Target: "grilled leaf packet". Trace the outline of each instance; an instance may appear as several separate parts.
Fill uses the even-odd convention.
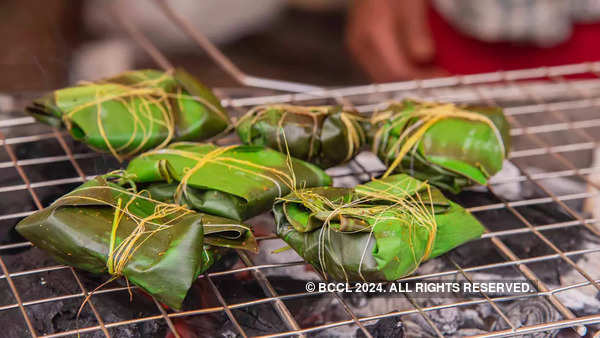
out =
[[[38,247],[46,251],[59,262],[87,271],[98,274],[108,273],[115,278],[122,276],[155,297],[159,301],[175,309],[180,309],[187,292],[197,277],[212,265],[226,248],[236,248],[257,252],[257,244],[250,227],[233,220],[199,213],[183,207],[154,200],[148,193],[125,187],[122,177],[115,183],[109,174],[92,179],[56,201],[48,207],[22,220],[16,227],[17,231]]]
[[[509,125],[500,107],[458,106],[451,104],[406,100],[401,102],[391,104],[385,109],[374,114],[372,121],[374,132],[372,143],[373,151],[389,167],[384,177],[394,172],[403,172],[454,193],[460,192],[462,188],[477,183],[485,185],[489,178],[500,171],[510,148]]]
[[[282,154],[274,150],[262,147],[237,145],[221,147],[206,143],[183,142],[172,144],[166,148],[145,153],[132,160],[126,170],[136,183],[140,184],[156,198],[160,200],[172,200],[196,210],[237,220],[244,220],[271,209],[275,198],[288,194],[292,188],[331,185],[331,178],[322,170],[314,165]]]
[[[445,198],[439,190],[405,174],[397,174],[350,188],[324,187],[298,190],[277,201],[274,207],[277,235],[326,278],[331,280],[351,282],[356,281],[392,281],[412,274],[422,262],[440,255],[470,240],[480,237],[484,229],[477,219],[459,205]]]
[[[241,118],[236,125],[237,132],[241,140],[245,144],[269,147],[292,156],[315,164],[322,168],[332,167],[352,159],[366,142],[366,136],[365,127],[367,120],[354,111],[346,110],[339,106],[306,106],[284,105],[262,105],[254,108]]]
[[[201,84],[192,76],[181,69],[166,72],[148,69],[125,72],[110,78],[57,90],[35,100],[25,110],[38,120],[55,127],[65,127],[74,138],[85,143],[97,151],[111,153],[120,161],[126,158],[150,149],[163,147],[173,141],[201,141],[221,133],[231,124],[227,113],[211,90]]]

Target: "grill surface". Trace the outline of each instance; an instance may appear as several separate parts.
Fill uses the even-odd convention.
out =
[[[301,104],[347,104],[368,115],[383,101],[408,97],[455,102],[492,104],[503,106],[512,126],[513,146],[509,159],[516,169],[514,173],[495,177],[486,188],[462,193],[474,196],[466,207],[483,221],[488,231],[476,243],[498,253],[498,257],[481,264],[472,264],[453,255],[445,258],[454,267],[430,272],[422,270],[408,279],[472,278],[477,273],[493,273],[501,268],[511,268],[516,277],[533,281],[538,288],[537,292],[522,296],[446,299],[437,304],[422,305],[408,294],[404,294],[410,307],[365,315],[356,314],[345,294],[331,294],[345,311],[345,319],[324,320],[317,325],[304,326],[290,308],[290,303],[327,296],[302,291],[283,293],[277,291],[277,278],[268,277],[280,270],[305,264],[301,261],[255,263],[256,257],[237,251],[237,265],[203,275],[198,281],[216,297],[217,305],[207,306],[198,301],[181,312],[170,312],[154,301],[135,295],[135,302],[141,302],[147,306],[143,313],[105,313],[106,305],[98,306],[111,297],[128,298],[127,287],[113,283],[95,292],[83,309],[89,319],[52,332],[40,324],[40,320],[32,317],[36,308],[69,302],[79,305],[97,284],[91,286],[87,274],[48,260],[34,260],[36,250],[29,242],[10,241],[12,228],[20,219],[47,205],[85,180],[121,165],[108,156],[95,153],[74,141],[65,133],[36,123],[21,113],[6,112],[9,117],[0,121],[0,144],[4,149],[0,154],[0,238],[10,239],[0,243],[0,296],[0,317],[10,313],[30,336],[56,337],[77,334],[116,336],[119,329],[142,323],[155,322],[166,326],[173,336],[178,336],[175,326],[179,319],[212,314],[222,315],[237,335],[251,336],[240,322],[240,310],[267,305],[275,312],[279,321],[266,336],[311,335],[338,327],[354,327],[365,336],[371,336],[365,325],[379,319],[419,316],[435,335],[442,336],[444,332],[432,318],[437,312],[452,308],[468,308],[486,303],[503,324],[482,335],[492,337],[552,331],[563,328],[562,333],[583,335],[596,329],[600,315],[576,311],[565,301],[564,293],[574,290],[596,293],[600,290],[600,273],[586,269],[587,263],[600,259],[600,230],[596,227],[597,219],[582,211],[582,204],[589,203],[598,196],[600,168],[592,160],[600,135],[600,63],[592,63],[384,84],[327,89],[295,83],[258,78],[243,73],[188,24],[171,11],[162,0],[158,5],[230,74],[246,86],[268,88],[282,91],[268,96],[255,94],[266,92],[249,89],[237,96],[226,90],[218,90],[223,103],[235,116],[258,104],[282,102]],[[382,171],[374,156],[363,153],[347,165],[329,170],[338,185],[351,185],[366,181]],[[519,325],[507,312],[507,304],[519,300],[546,301],[559,316],[534,324]],[[261,288],[250,299],[230,300],[224,279],[242,275]],[[121,20],[125,30],[164,68],[171,68],[169,61],[133,27]],[[557,286],[544,281],[542,263],[563,266],[575,276]],[[537,207],[548,212],[559,210],[565,219],[547,224],[541,223],[523,211],[528,207]],[[556,239],[561,232],[569,236],[576,234],[596,244],[585,247],[565,245]],[[508,198],[501,190],[511,184],[534,191],[526,197]],[[485,221],[493,211],[502,216],[503,227],[492,226]],[[523,242],[528,247],[541,249],[518,255],[514,242]],[[259,237],[261,243],[276,241],[283,247],[284,243],[271,234]],[[214,141],[220,144],[237,142],[233,134]],[[47,288],[47,283],[69,284],[71,287]],[[555,188],[569,183],[569,190]],[[54,292],[31,292],[38,288]]]

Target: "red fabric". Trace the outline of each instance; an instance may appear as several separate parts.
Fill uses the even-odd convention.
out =
[[[600,23],[586,24],[578,24],[573,27],[573,34],[569,40],[556,46],[548,48],[542,48],[512,43],[487,43],[468,37],[455,29],[432,8],[428,9],[428,20],[435,43],[436,53],[435,64],[452,74],[466,74],[537,67],[542,66],[549,66],[600,60]]]

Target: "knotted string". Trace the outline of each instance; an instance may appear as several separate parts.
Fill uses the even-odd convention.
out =
[[[282,138],[285,137],[284,127],[286,117],[291,114],[306,116],[312,119],[312,129],[307,160],[311,161],[317,155],[315,152],[315,142],[319,141],[321,136],[320,133],[324,119],[337,112],[333,106],[300,106],[285,104],[279,104],[277,105],[264,105],[256,106],[245,114],[237,123],[238,126],[250,119],[250,126],[254,125],[264,118],[269,111],[276,110],[281,111],[281,115],[277,123],[278,128],[277,141],[278,151],[284,152],[284,148]],[[354,154],[366,140],[365,132],[358,122],[364,119],[353,113],[342,111],[340,114],[340,118],[346,130],[347,154],[343,162],[350,160]],[[248,144],[252,144],[252,126],[248,130],[248,135],[244,142]]]
[[[415,151],[418,144],[426,132],[434,125],[438,122],[444,119],[455,118],[479,122],[486,124],[493,132],[501,149],[502,157],[506,155],[503,139],[499,130],[490,118],[484,115],[462,109],[451,103],[446,104],[430,102],[418,103],[419,106],[413,111],[407,112],[401,111],[397,112],[393,109],[402,103],[392,103],[384,110],[380,112],[376,112],[372,118],[371,123],[375,126],[382,123],[385,123],[384,127],[379,128],[374,137],[373,144],[373,152],[377,154],[382,146],[385,151],[394,153],[394,160],[389,166],[382,178],[388,177],[401,163],[403,159],[411,150]],[[397,126],[403,124],[409,124],[395,142],[388,149],[387,140],[383,146],[382,137],[388,133]],[[411,122],[412,119],[416,119],[416,121]]]
[[[318,254],[322,275],[327,277],[326,253],[339,266],[348,282],[348,276],[342,264],[336,260],[337,254],[329,251],[330,235],[332,230],[349,234],[366,231],[362,229],[344,231],[339,229],[331,224],[332,220],[340,220],[344,217],[359,219],[373,218],[372,224],[367,225],[366,229],[369,233],[369,237],[363,250],[358,271],[361,278],[366,281],[361,270],[366,257],[368,246],[376,226],[382,221],[393,221],[402,226],[408,226],[412,235],[415,231],[418,226],[426,229],[428,237],[424,253],[419,256],[415,251],[415,247],[412,236],[407,237],[413,255],[414,269],[404,275],[408,275],[414,272],[422,262],[428,259],[432,251],[437,232],[433,201],[429,184],[423,182],[412,191],[407,191],[401,186],[402,182],[393,184],[377,179],[378,183],[384,185],[385,189],[377,189],[367,185],[361,185],[356,188],[349,202],[341,198],[337,200],[332,200],[310,189],[295,190],[287,197],[277,199],[285,203],[299,203],[308,209],[312,213],[318,213],[327,215],[320,230],[319,237]],[[420,191],[427,191],[430,203],[423,201]]]
[[[183,112],[182,100],[189,99],[200,103],[219,116],[224,120],[228,121],[227,115],[220,109],[204,98],[184,93],[180,86],[175,87],[176,93],[172,93],[163,88],[163,82],[175,82],[171,71],[164,72],[161,76],[154,78],[145,77],[139,72],[124,72],[117,77],[135,74],[142,80],[134,84],[128,85],[115,82],[111,79],[94,82],[81,82],[81,86],[95,87],[95,99],[78,105],[62,116],[63,121],[68,130],[72,130],[74,114],[83,112],[88,108],[96,106],[96,122],[100,135],[109,151],[121,162],[124,158],[138,153],[144,149],[152,137],[155,124],[167,129],[167,135],[156,148],[159,149],[164,147],[172,141],[176,133],[175,127],[176,113],[172,101],[176,101],[178,110]],[[110,135],[106,132],[105,123],[102,113],[102,103],[113,101],[121,103],[133,120],[133,130],[128,140],[119,147],[115,147],[110,140]],[[110,84],[119,89],[120,93],[107,94],[100,91],[102,85]],[[141,132],[142,137],[139,143],[132,149],[125,152],[136,140]],[[153,110],[156,109],[160,112],[158,118]],[[136,107],[135,100],[139,100]]]

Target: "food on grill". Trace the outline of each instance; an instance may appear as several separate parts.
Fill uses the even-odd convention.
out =
[[[85,183],[72,192],[60,198],[50,206],[22,220],[16,227],[17,231],[40,248],[47,251],[59,262],[94,273],[109,273],[113,279],[122,276],[172,308],[179,309],[188,290],[198,275],[208,269],[219,257],[224,248],[236,248],[257,251],[257,244],[250,228],[233,220],[199,213],[178,205],[165,203],[153,199],[147,192],[137,191],[125,174],[117,173],[98,177]]]
[[[322,186],[331,184],[331,179],[324,171],[309,163],[292,158],[274,150],[262,147],[237,145],[220,147],[210,144],[184,142],[171,144],[168,148],[147,152],[130,161],[127,171],[134,177],[135,182],[141,184],[158,200],[173,200],[177,203],[186,205],[195,210],[238,220],[243,220],[271,209],[275,199],[290,192],[291,188]]]
[[[457,193],[464,187],[475,183],[486,184],[488,178],[500,171],[510,146],[509,126],[501,109],[497,107],[457,106],[453,104],[407,101],[391,104],[384,110],[375,114],[372,119],[375,131],[373,139],[373,151],[389,166],[384,178],[395,171],[406,173],[444,189]]]
[[[33,101],[26,111],[38,120],[56,127],[64,126],[74,138],[86,143],[95,150],[112,153],[119,160],[153,148],[162,148],[172,141],[200,141],[218,134],[227,128],[230,122],[227,113],[212,92],[197,81],[193,76],[182,70],[167,72],[152,70],[138,70],[125,72],[111,78],[57,90]]]
[[[366,142],[365,132],[362,125],[367,121],[356,113],[337,106],[307,106],[281,105],[265,105],[254,108],[241,118],[237,125],[237,131],[243,143],[260,146],[266,146],[284,153],[289,152],[291,156],[314,163],[322,168],[334,166],[352,159]]]
[[[395,280],[413,273],[422,262],[440,255],[468,241],[479,237],[484,229],[477,219],[459,205],[445,198],[439,190],[405,174],[397,174],[350,188],[324,187],[297,190],[276,202],[274,209],[278,235],[292,248],[326,278],[341,281],[388,281]]]

